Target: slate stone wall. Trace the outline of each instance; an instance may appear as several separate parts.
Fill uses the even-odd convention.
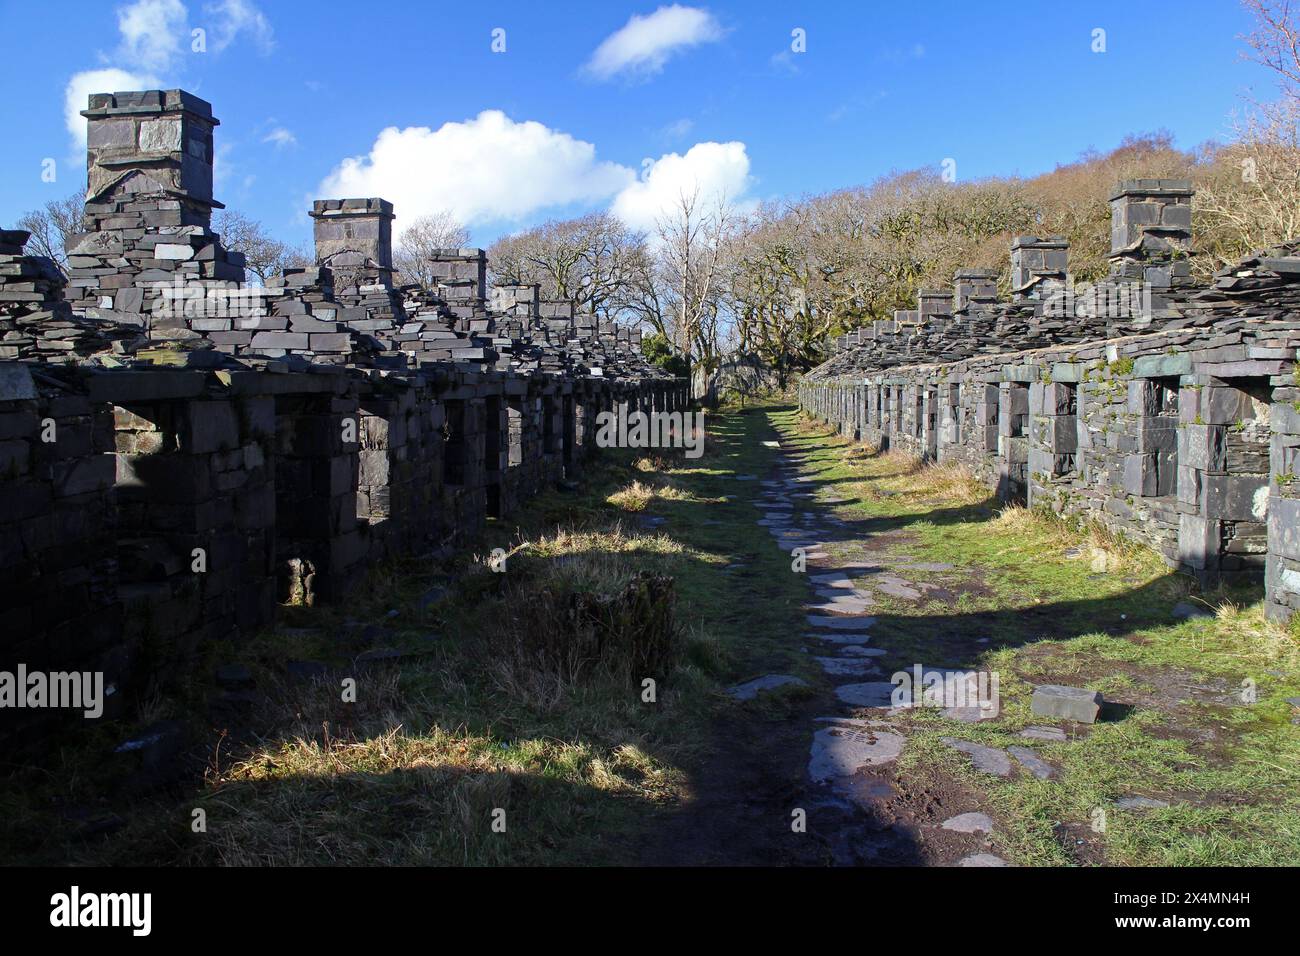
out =
[[[485,301],[486,257],[477,249],[437,250],[438,289],[392,285],[391,205],[379,199],[324,200],[313,205],[319,264],[272,277],[253,300],[243,295],[221,316],[208,306],[246,278],[241,255],[226,252],[210,225],[213,116],[209,105],[182,90],[92,95],[90,99],[86,231],[69,242],[71,278],[66,285],[51,262],[23,254],[26,232],[0,232],[0,669],[103,671],[113,706],[150,682],[184,680],[205,645],[246,638],[273,624],[279,603],[314,605],[342,600],[377,562],[401,555],[443,554],[547,488],[576,477],[595,446],[594,415],[621,402],[650,409],[688,406],[688,383],[647,365],[638,334],[575,312],[573,303],[539,303],[535,286],[498,295],[507,311],[492,313]],[[0,745],[15,731],[39,735],[50,710],[0,710]],[[164,308],[158,284],[195,293],[192,310]]]
[[[1300,317],[1288,321],[1240,320],[1230,332],[1221,328],[1160,332],[1119,340],[890,370],[853,380],[805,382],[798,393],[803,408],[853,438],[935,460],[966,465],[1002,499],[1092,518],[1159,551],[1168,562],[1208,581],[1266,575],[1270,607],[1280,614],[1300,600],[1295,525],[1300,429],[1296,356],[1300,343]]]
[[[1219,272],[1209,288],[1190,285],[1192,190],[1185,180],[1122,181],[1112,193],[1111,275],[1089,291],[1066,287],[1068,246],[1061,238],[1016,237],[1011,252],[1011,303],[995,302],[991,274],[966,271],[956,273],[951,314],[941,312],[934,292],[918,293],[918,308],[839,337],[831,358],[807,375],[798,390],[801,407],[851,438],[968,468],[1003,500],[1090,518],[1158,550],[1168,563],[1205,581],[1264,578],[1268,614],[1282,620],[1300,607],[1300,466],[1300,377],[1300,240],[1257,254]]]

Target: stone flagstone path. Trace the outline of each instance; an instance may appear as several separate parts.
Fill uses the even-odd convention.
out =
[[[894,708],[894,687],[876,660],[888,652],[871,645],[877,594],[908,602],[921,599],[931,585],[906,579],[906,571],[946,571],[951,566],[932,563],[891,563],[888,543],[854,536],[850,523],[829,514],[829,507],[844,501],[832,494],[819,499],[809,486],[814,478],[799,472],[806,456],[787,449],[781,442],[764,442],[778,453],[772,477],[762,480],[756,503],[762,516],[757,522],[787,554],[803,548],[809,587],[805,609],[810,653],[834,687],[833,698],[843,711],[817,718],[811,730],[807,777],[810,808],[829,815],[838,835],[830,843],[837,864],[933,862],[917,849],[920,844],[943,846],[947,865],[973,867],[1009,865],[988,850],[987,837],[997,826],[988,814],[968,811],[919,825],[892,809],[891,802],[899,790],[895,765],[907,746],[906,734],[892,721],[902,710]],[[1008,752],[961,740],[950,743],[970,756],[976,768],[1000,776],[1011,774],[1014,760],[1042,778],[1053,771],[1027,747]],[[795,680],[787,675],[770,675],[732,689],[733,694],[754,693]],[[1025,736],[1054,740],[1056,728],[1045,727]],[[956,720],[979,720],[982,714],[949,713]],[[867,710],[877,717],[853,716]],[[951,843],[965,840],[964,849]]]

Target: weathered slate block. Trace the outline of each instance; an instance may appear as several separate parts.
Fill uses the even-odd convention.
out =
[[[1084,723],[1095,723],[1103,701],[1101,692],[1061,685],[1041,685],[1035,688],[1031,701],[1031,710],[1034,715],[1072,720]]]

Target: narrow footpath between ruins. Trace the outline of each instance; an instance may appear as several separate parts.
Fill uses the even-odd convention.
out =
[[[807,772],[811,787],[804,800],[813,824],[824,832],[836,864],[952,864],[964,866],[1003,866],[1004,860],[985,851],[992,818],[966,808],[978,802],[978,795],[927,790],[915,792],[903,782],[897,763],[907,742],[890,701],[896,689],[884,667],[891,651],[873,644],[874,609],[880,596],[911,602],[935,586],[907,577],[913,570],[952,571],[952,565],[915,566],[894,551],[900,531],[862,535],[834,512],[843,501],[818,476],[802,441],[785,436],[776,440],[777,462],[756,500],[763,517],[758,520],[783,552],[805,557],[809,591],[803,649],[813,657],[833,689],[808,732],[812,736]],[[742,685],[739,694],[755,693],[789,679],[775,674]]]
[[[915,564],[895,549],[906,533],[897,530],[864,534],[835,512],[846,500],[835,495],[832,483],[819,479],[812,443],[786,424],[762,441],[772,452],[773,465],[766,475],[737,474],[734,507],[755,507],[774,547],[790,557],[791,570],[808,578],[803,633],[791,636],[816,666],[820,681],[779,673],[765,674],[735,685],[727,692],[742,704],[792,690],[801,703],[787,726],[755,732],[740,719],[727,732],[728,743],[702,781],[702,805],[670,829],[672,863],[822,863],[838,865],[928,865],[1005,866],[1006,862],[990,852],[991,817],[980,810],[982,795],[953,780],[942,786],[912,786],[898,762],[908,742],[891,701],[890,674],[904,663],[873,640],[874,612],[880,600],[913,601],[938,587],[919,579],[917,572],[952,572],[952,564]],[[1005,763],[1009,773],[1012,759],[1000,751],[969,744],[976,765]],[[1026,749],[1022,761],[1034,760]]]
[[[713,721],[706,757],[691,769],[689,797],[665,819],[640,859],[649,863],[980,866],[1175,863],[1289,858],[1291,838],[1275,828],[1293,811],[1286,757],[1294,745],[1292,716],[1283,698],[1295,679],[1293,643],[1264,624],[1256,594],[1201,593],[1143,548],[1021,508],[1006,509],[967,473],[850,443],[786,407],[762,406],[718,418],[710,437],[727,493],[715,516],[734,528],[730,585],[715,598],[725,618],[749,622],[752,637],[739,640],[726,693],[732,700]],[[1100,689],[1106,700],[1095,725],[1035,715],[1029,698],[1044,683]],[[923,699],[924,706],[895,706],[896,675],[919,670],[967,691],[965,700]],[[1241,692],[1242,680],[1266,690],[1255,699]],[[741,526],[761,529],[760,537],[744,541]]]

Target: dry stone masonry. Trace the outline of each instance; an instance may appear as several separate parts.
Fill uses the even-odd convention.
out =
[[[1062,238],[1017,237],[1012,244],[1012,302],[998,302],[993,274],[959,271],[947,310],[934,292],[919,292],[918,308],[838,338],[834,355],[807,376],[800,389],[801,407],[852,437],[941,462],[963,462],[1007,500],[1093,518],[1158,550],[1171,566],[1191,572],[1208,585],[1223,579],[1264,578],[1268,614],[1283,621],[1300,608],[1300,330],[1300,241],[1260,253],[1220,272],[1208,289],[1190,283],[1192,189],[1182,180],[1135,180],[1122,182],[1112,195],[1111,274],[1087,290],[1068,286],[1068,246]]]
[[[366,567],[390,555],[441,553],[548,486],[576,477],[595,446],[594,416],[603,410],[684,410],[688,385],[643,361],[638,334],[575,312],[572,303],[540,303],[536,288],[486,289],[486,256],[478,249],[438,250],[435,288],[396,284],[391,247],[392,205],[379,197],[328,199],[312,204],[317,262],[249,287],[242,259],[211,230],[214,117],[209,104],[182,90],[92,94],[87,111],[89,186],[83,233],[68,241],[70,276],[65,284],[53,262],[23,254],[27,233],[0,233],[0,669],[103,671],[111,703],[147,681],[183,673],[205,643],[248,636],[273,623],[277,604],[333,602],[358,584]],[[15,731],[14,713],[30,721],[48,712],[7,711],[0,739]]]

